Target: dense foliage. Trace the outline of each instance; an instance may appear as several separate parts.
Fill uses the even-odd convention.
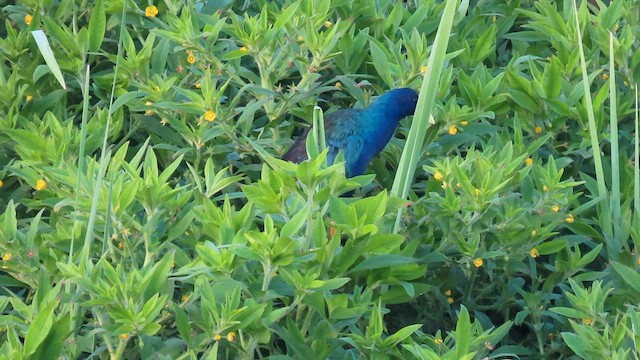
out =
[[[484,358],[639,359],[640,299],[640,228],[636,97],[635,85],[640,77],[640,4],[631,0],[578,2],[576,14],[573,1],[473,1],[455,14],[430,126],[407,201],[389,194],[412,121],[406,118],[385,150],[369,167],[369,175],[346,179],[342,164],[326,167],[322,153],[299,166],[278,160],[313,117],[315,104],[328,111],[351,106],[362,107],[384,91],[399,87],[421,88],[426,66],[446,2],[381,0],[133,1],[20,0],[3,8],[0,29],[0,310],[0,359],[209,359],[262,358],[285,359],[480,359]],[[61,74],[49,62],[30,31],[44,29]],[[354,198],[339,196],[356,188]]]

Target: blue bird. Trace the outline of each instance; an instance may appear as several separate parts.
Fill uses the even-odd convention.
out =
[[[326,143],[329,150],[327,159],[329,166],[333,163],[339,151],[343,151],[345,162],[346,177],[351,177],[362,175],[366,170],[369,163],[386,145],[393,135],[400,120],[414,113],[418,97],[417,92],[409,88],[398,88],[385,93],[364,109],[346,109],[338,110],[325,116],[325,125]],[[307,159],[306,146],[306,139],[310,129],[307,129],[293,145],[283,157],[284,160],[299,163]]]

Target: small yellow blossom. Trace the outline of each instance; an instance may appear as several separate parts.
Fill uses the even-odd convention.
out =
[[[451,297],[449,297],[448,296],[447,301],[449,304],[453,304],[455,300]]]
[[[496,15],[493,15],[492,18],[492,22],[495,23],[496,23],[497,19]]]
[[[30,25],[32,23],[33,17],[32,15],[28,14],[26,16],[25,14],[24,20],[27,25]]]
[[[46,189],[47,184],[45,180],[41,179],[38,179],[36,182],[36,187],[35,187],[37,191],[40,191]]]
[[[542,132],[542,128],[540,126],[536,126],[534,130],[536,134],[541,134]]]
[[[144,114],[147,116],[152,116],[154,112],[152,111],[154,110],[146,110]]]
[[[525,161],[525,165],[528,166],[532,166],[533,164],[533,159],[531,158],[527,158]]]
[[[190,296],[187,294],[183,294],[181,297],[181,302],[185,303],[186,302],[189,300]]]
[[[236,336],[235,332],[231,332],[227,334],[227,339],[229,342],[233,342],[236,338]]]
[[[245,46],[243,46],[239,48],[240,51],[245,53],[249,51],[248,50]]]
[[[124,242],[119,242],[118,244],[118,248],[120,249],[124,249],[125,245]]]
[[[543,191],[545,192],[549,192],[547,191],[549,190],[547,185],[544,185],[543,187]]]
[[[152,5],[148,6],[147,6],[145,10],[145,16],[149,17],[153,17],[157,16],[159,12],[156,6]]]
[[[584,318],[586,319],[582,319],[582,323],[585,325],[590,326],[592,324],[593,320],[589,318]]]
[[[26,102],[28,102],[32,100],[33,96],[31,95],[27,95],[26,98]]]
[[[160,122],[162,126],[164,126],[168,123],[168,119],[166,118],[162,118]]]
[[[575,219],[574,218],[572,214],[568,214],[568,215],[565,220],[568,223],[573,223]]]
[[[482,258],[478,258],[474,259],[473,263],[476,268],[480,268],[484,263],[484,262]]]
[[[153,104],[154,103],[150,101],[146,101],[145,104],[147,106],[152,106]]]
[[[199,142],[195,145],[199,148],[203,148],[205,144],[203,141],[197,141]]]
[[[532,248],[530,251],[530,255],[532,258],[536,258],[540,255],[538,250],[536,248]]]
[[[435,180],[440,181],[443,179],[443,175],[439,172],[436,172],[433,177],[434,177]]]
[[[461,188],[461,183],[459,182],[457,182],[456,185],[457,188]]]
[[[298,42],[302,42],[304,39],[304,37],[300,35],[299,36],[298,35],[296,39]]]
[[[4,253],[2,256],[2,260],[5,261],[10,261],[12,258],[12,254],[10,253]]]
[[[196,61],[196,59],[194,55],[193,56],[193,51],[189,51],[188,54],[187,58],[187,62],[190,64],[194,64]]]
[[[197,83],[194,85],[197,89],[201,89],[202,86],[201,83]]]
[[[428,69],[428,67],[426,66],[421,66],[420,71],[423,76],[425,75]]]
[[[537,230],[533,229],[531,232],[531,235],[532,237],[537,235]]]
[[[602,79],[606,81],[607,80],[609,79],[609,74],[605,73],[604,72],[601,76]]]
[[[327,20],[324,24],[325,28],[331,28],[333,24],[332,22]]]
[[[443,342],[443,340],[439,338],[436,338],[434,341],[437,345],[441,345]]]
[[[4,184],[2,180],[0,180],[0,188],[3,187]]]
[[[470,123],[467,121],[461,121],[460,124],[462,126],[466,126]]]
[[[214,111],[210,110],[208,110],[207,112],[206,110],[204,117],[206,121],[210,122],[214,121],[217,117],[217,115]]]
[[[335,87],[340,88],[342,87],[342,84],[340,82],[336,82]]]
[[[443,181],[441,186],[444,190],[445,189],[448,187],[448,183]]]
[[[216,341],[220,341],[222,337],[221,336],[220,334],[215,334],[217,335],[214,335],[213,339]]]
[[[451,125],[449,128],[448,133],[451,135],[455,135],[458,131],[457,127],[455,125]]]
[[[553,205],[551,209],[552,209],[553,212],[558,212],[559,210],[559,206],[557,205]]]
[[[614,32],[617,32],[619,30],[619,26],[620,25],[616,24],[614,26]]]
[[[450,297],[452,293],[451,290],[446,290],[444,293],[445,296]]]
[[[129,337],[130,336],[126,333],[123,333],[119,335],[119,337],[122,341],[126,341]]]

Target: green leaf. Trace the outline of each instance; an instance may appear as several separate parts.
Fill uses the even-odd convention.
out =
[[[383,255],[375,256],[367,259],[362,262],[350,270],[349,273],[354,273],[352,272],[384,268],[394,266],[410,264],[416,263],[419,259],[411,257],[389,254],[385,254]]]
[[[89,51],[94,52],[98,51],[103,41],[106,29],[106,16],[105,11],[104,0],[97,0],[94,7],[93,12],[89,21]]]
[[[470,317],[468,311],[464,305],[462,305],[460,310],[458,313],[458,318],[456,326],[455,335],[455,344],[456,354],[457,354],[455,358],[462,359],[468,354],[471,341],[471,326]]]
[[[57,299],[38,309],[38,313],[31,324],[30,323],[24,341],[24,356],[26,357],[32,355],[49,334],[54,320],[54,310],[58,304],[59,300]]]
[[[66,89],[66,85],[61,71],[57,61],[53,52],[51,48],[47,37],[45,33],[41,30],[35,30],[31,32],[42,55],[47,65],[51,71],[62,87],[64,89]]]
[[[421,328],[423,326],[420,324],[416,324],[414,325],[410,325],[403,328],[394,333],[384,340],[385,345],[389,347],[394,346],[401,342]]]
[[[636,293],[640,294],[640,275],[636,271],[632,269],[627,266],[615,261],[611,261],[611,265],[613,268],[621,277]]]

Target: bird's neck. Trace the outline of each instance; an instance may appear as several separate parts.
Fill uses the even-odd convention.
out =
[[[388,106],[382,106],[378,104],[372,104],[368,109],[367,107],[368,116],[364,116],[365,121],[363,129],[368,139],[377,152],[381,151],[391,138],[393,135],[399,122],[402,118],[396,109]]]

